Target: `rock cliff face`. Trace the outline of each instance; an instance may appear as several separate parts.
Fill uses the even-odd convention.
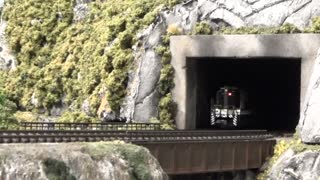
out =
[[[289,150],[282,154],[282,155],[273,167],[272,167],[269,179],[270,180],[317,180],[320,176],[320,156],[319,152],[311,151],[307,151],[300,153],[296,153],[291,149],[289,149]]]
[[[83,180],[129,180],[133,179],[150,180],[164,180],[168,178],[159,165],[156,159],[144,148],[134,145],[118,143],[91,143],[61,144],[21,144],[1,145],[0,150],[1,157],[0,164],[0,179],[5,180],[39,180],[56,179]]]
[[[320,122],[319,124],[320,113],[319,108],[320,110],[320,86],[319,88],[320,80],[320,50],[319,48],[317,60],[316,59],[312,75],[310,80],[307,94],[303,109],[301,110],[301,114],[299,123],[299,127],[301,134],[302,141],[308,143],[320,143]]]
[[[154,51],[154,49],[160,42],[160,36],[166,33],[166,27],[171,24],[175,24],[183,29],[184,34],[190,33],[197,22],[205,21],[209,23],[213,28],[217,30],[223,26],[229,26],[237,28],[244,26],[253,26],[257,25],[266,26],[280,26],[286,23],[290,23],[295,25],[301,29],[309,25],[311,17],[320,16],[320,1],[304,0],[297,0],[293,1],[285,0],[274,0],[270,1],[256,0],[189,0],[176,6],[172,11],[162,11],[159,19],[157,23],[152,25],[142,33],[145,39],[143,48],[139,53],[141,58],[136,58],[136,63],[139,67],[134,71],[131,72],[129,87],[129,92],[122,107],[122,116],[144,122],[148,121],[152,117],[157,117],[157,105],[159,101],[159,94],[156,87],[160,76],[161,61]]]

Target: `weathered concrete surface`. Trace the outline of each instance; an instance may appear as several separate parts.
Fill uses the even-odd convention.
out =
[[[125,144],[121,142],[101,142],[97,143],[70,143],[48,144],[4,144],[0,145],[0,180],[46,180],[50,179],[54,176],[58,179],[68,179],[64,175],[68,174],[78,180],[131,180],[134,176],[136,179],[167,180],[168,176],[164,172],[155,158],[150,153],[147,149],[131,144]],[[48,167],[44,163],[49,160],[52,166]],[[45,171],[50,167],[51,173]],[[66,173],[60,172],[66,170]],[[55,166],[54,162],[58,163]]]
[[[162,11],[158,21],[139,34],[138,38],[143,40],[144,46],[140,48],[136,49],[136,53],[140,54],[135,60],[135,64],[136,68],[131,72],[128,90],[128,95],[125,99],[121,112],[121,116],[125,116],[126,118],[144,122],[157,115],[157,106],[153,106],[159,103],[159,96],[157,95],[157,80],[160,78],[161,58],[156,56],[148,56],[154,52],[154,48],[160,43],[160,36],[166,33],[166,27],[171,24],[175,24],[181,28],[184,34],[190,33],[197,22],[203,21],[207,21],[214,29],[218,29],[222,26],[240,27],[245,26],[279,26],[285,23],[291,23],[302,29],[309,25],[312,17],[320,16],[320,1],[316,0],[226,0],[190,0],[180,4],[176,5],[172,11],[166,10]],[[152,64],[147,68],[141,66]],[[145,61],[152,61],[146,64]],[[248,46],[243,44],[240,46]],[[179,48],[184,48],[184,45]]]
[[[314,67],[312,72],[311,68],[310,71],[312,74],[310,81],[303,108],[301,110],[299,123],[299,127],[301,134],[302,141],[308,143],[320,143],[320,121],[319,123],[320,117],[320,86],[319,88],[320,80],[320,49],[319,49],[317,58],[316,58]]]
[[[268,178],[266,179],[271,180],[318,180],[320,177],[320,152],[308,151],[296,154],[294,152],[291,148],[284,153],[280,157],[273,167],[272,168]]]
[[[239,57],[243,58],[258,57],[298,58],[301,58],[301,101],[303,103],[311,74],[311,71],[317,56],[317,52],[320,46],[320,34],[285,34],[281,35],[226,35],[204,36],[175,36],[171,37],[170,48],[172,55],[172,64],[175,70],[175,87],[173,91],[173,97],[178,105],[178,110],[176,118],[176,124],[179,129],[195,129],[195,113],[196,92],[191,82],[187,82],[187,70],[186,61],[187,57]]]

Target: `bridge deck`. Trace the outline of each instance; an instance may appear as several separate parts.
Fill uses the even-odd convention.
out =
[[[137,143],[140,145],[144,146],[149,149],[152,154],[157,158],[160,163],[162,168],[170,175],[196,173],[203,173],[216,172],[240,170],[253,169],[260,168],[263,164],[268,156],[273,155],[273,147],[275,144],[275,140],[269,139],[264,140],[252,140],[208,141],[184,142],[166,142],[164,143],[154,142]]]
[[[273,147],[275,143],[274,136],[266,131],[256,130],[240,130],[200,131],[117,131],[94,130],[6,130],[0,132],[0,143],[34,143],[57,142],[85,142],[104,141],[121,140],[144,146],[149,149],[152,154],[157,158],[163,168],[167,173],[172,175],[177,174],[202,173],[228,171],[251,169],[260,168],[267,156],[272,155]]]

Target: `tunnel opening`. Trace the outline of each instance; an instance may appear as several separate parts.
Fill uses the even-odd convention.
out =
[[[299,119],[300,109],[301,59],[297,58],[258,57],[242,58],[214,58],[202,57],[200,58],[187,58],[187,81],[193,81],[192,85],[196,87],[188,87],[187,90],[191,88],[196,88],[196,104],[195,109],[196,129],[220,129],[224,127],[211,126],[210,121],[210,99],[216,96],[216,92],[222,87],[227,86],[237,87],[247,93],[246,107],[251,113],[241,119],[240,123],[246,124],[241,129],[263,129],[279,131],[294,131]]]

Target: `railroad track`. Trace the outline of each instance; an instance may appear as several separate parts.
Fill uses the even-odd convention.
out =
[[[159,142],[204,141],[221,141],[244,140],[261,140],[271,138],[273,137],[273,135],[263,130],[236,130],[196,131],[176,130],[178,131],[112,131],[90,130],[81,130],[83,131],[75,130],[7,130],[5,131],[0,131],[0,143],[32,143],[75,142],[85,142],[106,141],[121,140],[127,142]]]

